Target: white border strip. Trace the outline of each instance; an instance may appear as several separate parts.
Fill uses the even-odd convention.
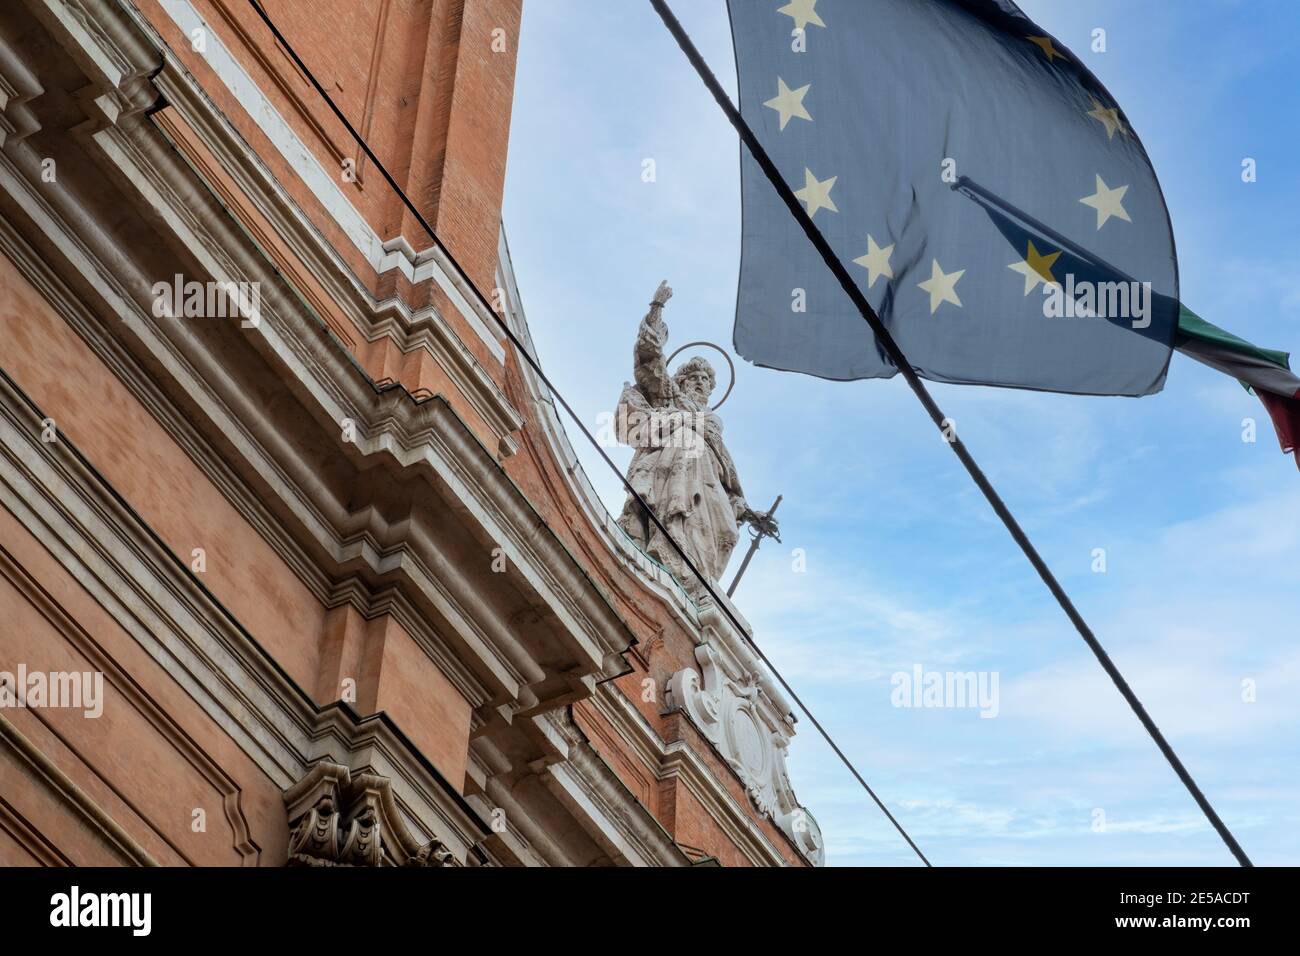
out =
[[[504,362],[505,350],[499,338],[462,287],[464,281],[450,275],[436,246],[416,253],[404,239],[383,240],[358,211],[336,181],[296,133],[189,0],[160,0],[161,6],[187,39],[200,29],[205,37],[204,59],[254,123],[260,128],[309,190],[378,274],[397,268],[413,283],[433,279],[498,361]]]

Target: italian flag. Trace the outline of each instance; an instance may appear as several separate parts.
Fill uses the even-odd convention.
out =
[[[1234,377],[1261,399],[1271,418],[1283,451],[1295,454],[1298,467],[1300,462],[1300,378],[1290,371],[1288,353],[1260,348],[1204,320],[1182,305],[1175,344],[1178,351],[1217,370]]]

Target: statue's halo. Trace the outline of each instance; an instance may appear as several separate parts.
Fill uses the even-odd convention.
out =
[[[716,411],[728,398],[736,382],[736,376],[734,364],[729,355],[723,348],[713,343],[705,341],[694,341],[682,345],[671,354],[665,364],[667,366],[679,354],[686,349],[696,346],[705,346],[713,349],[720,353],[727,362],[730,372],[730,383],[722,398],[711,410]]]

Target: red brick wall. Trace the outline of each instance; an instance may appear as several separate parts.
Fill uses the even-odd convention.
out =
[[[437,208],[435,229],[482,291],[493,289],[514,80],[521,5],[513,0],[453,0],[448,5],[462,7],[454,86],[444,91],[449,97],[441,176],[431,180],[437,185],[431,194]]]
[[[493,288],[522,0],[330,0],[266,0],[267,13],[479,287],[489,297]],[[417,249],[428,247],[430,240],[393,191],[350,140],[309,87],[298,105],[334,143],[322,143],[321,162],[337,162],[337,154],[354,158],[358,172],[356,203],[383,239],[403,235]],[[209,0],[220,8],[231,0]]]

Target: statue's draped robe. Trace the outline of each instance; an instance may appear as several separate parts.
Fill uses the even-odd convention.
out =
[[[636,448],[628,473],[629,481],[701,572],[713,583],[720,579],[738,539],[738,515],[746,505],[733,462],[722,440],[722,420],[676,385],[667,372],[663,351],[668,331],[662,322],[651,324],[648,317],[641,324],[635,350],[635,384],[626,384],[618,406],[619,439]],[[699,591],[699,583],[676,552],[629,494],[619,524],[649,556],[667,568],[689,591]]]

